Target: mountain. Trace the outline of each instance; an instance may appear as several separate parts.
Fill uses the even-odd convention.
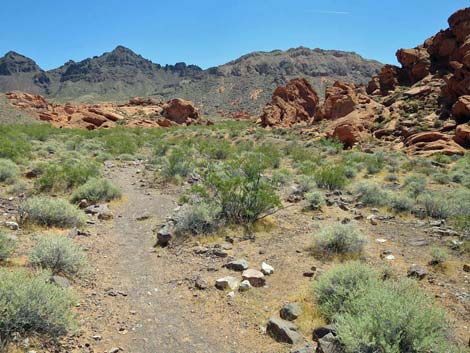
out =
[[[70,61],[58,68],[48,71],[42,70],[33,60],[11,51],[0,59],[0,91],[20,90],[43,95],[51,99],[62,101],[70,100],[91,102],[107,100],[124,100],[134,96],[150,96],[165,99],[177,97],[191,100],[200,106],[205,113],[245,111],[256,114],[269,99],[274,88],[287,82],[294,77],[304,76],[319,92],[323,92],[326,85],[332,84],[335,80],[350,81],[359,84],[365,83],[383,67],[379,62],[365,59],[355,53],[332,50],[312,49],[301,47],[284,51],[258,52],[250,53],[223,65],[204,70],[197,66],[184,63],[163,66],[150,61],[122,46],[118,46],[113,51],[78,62]]]

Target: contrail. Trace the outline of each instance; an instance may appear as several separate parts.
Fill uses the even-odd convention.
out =
[[[348,15],[351,13],[346,11],[342,11],[324,10],[308,10],[307,12],[313,13],[326,14],[331,14],[344,15]]]

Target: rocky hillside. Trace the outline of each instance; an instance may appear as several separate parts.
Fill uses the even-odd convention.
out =
[[[317,95],[313,88],[302,79],[295,79],[275,91],[271,102],[266,105],[260,117],[262,126],[286,127],[300,122],[307,125],[311,135],[337,137],[348,147],[374,137],[390,142],[391,147],[425,155],[440,153],[463,155],[470,144],[470,7],[458,11],[448,18],[449,28],[441,31],[416,48],[397,50],[397,58],[402,67],[385,65],[378,75],[374,76],[366,88],[357,87],[352,83],[338,82],[326,89],[324,102],[321,106],[318,99],[308,99]]]
[[[18,90],[41,95],[60,101],[70,100],[92,102],[107,100],[124,100],[136,96],[150,96],[163,99],[179,97],[193,101],[206,113],[247,111],[252,114],[258,113],[260,109],[269,99],[273,89],[288,82],[292,78],[300,76],[307,78],[312,85],[320,91],[336,80],[343,80],[359,83],[367,83],[370,77],[378,72],[382,65],[378,61],[367,60],[354,53],[331,50],[310,49],[301,47],[285,51],[277,50],[270,52],[255,52],[223,65],[205,70],[193,65],[182,63],[164,66],[152,62],[124,47],[119,46],[111,52],[78,62],[70,61],[55,70],[43,71],[33,60],[11,51],[0,59],[0,91]]]

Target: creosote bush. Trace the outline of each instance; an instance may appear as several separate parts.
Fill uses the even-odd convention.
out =
[[[24,201],[20,206],[20,217],[22,223],[28,222],[39,225],[51,227],[62,227],[60,228],[72,227],[81,225],[85,222],[86,218],[84,213],[76,207],[65,200],[48,197],[38,196],[34,196]]]
[[[82,248],[74,243],[71,239],[60,235],[52,235],[38,238],[36,243],[29,256],[29,260],[32,265],[44,269],[49,269],[55,274],[62,273],[60,274],[72,275],[76,274],[83,270],[86,263],[84,252]]]
[[[354,224],[336,224],[323,229],[318,233],[314,235],[313,248],[314,254],[330,257],[331,256],[356,256],[361,253],[366,242],[364,237]]]
[[[9,271],[0,269],[0,323],[0,350],[6,348],[16,334],[22,337],[34,334],[54,338],[62,336],[75,327],[75,318],[71,311],[76,301],[69,291],[49,283],[50,273],[45,272],[35,275],[31,275],[25,271]]]
[[[164,158],[162,168],[160,173],[164,178],[168,179],[183,178],[189,176],[194,169],[192,161],[192,156],[189,151],[181,148],[175,148],[171,150],[168,156]]]
[[[36,185],[40,191],[65,191],[84,184],[91,178],[98,177],[100,173],[99,165],[96,162],[88,160],[75,160],[67,160],[60,162],[50,163],[43,166],[44,172],[37,181]]]
[[[7,234],[2,231],[0,231],[0,262],[6,260],[12,255],[16,248],[16,243],[17,243],[15,238]]]
[[[12,161],[8,159],[5,159],[1,158],[0,161],[0,182],[12,183],[18,178],[20,171],[17,165]]]
[[[357,194],[358,198],[364,205],[369,206],[382,206],[388,203],[389,195],[382,187],[375,183],[367,181],[363,181],[356,184],[353,189],[356,194]]]
[[[342,165],[328,164],[320,167],[315,173],[315,179],[318,186],[322,188],[331,190],[340,189],[344,188],[348,180],[345,174],[345,169]]]
[[[102,178],[92,178],[83,185],[78,188],[72,195],[72,202],[76,203],[83,199],[85,199],[90,202],[97,203],[95,202],[105,201],[109,202],[111,200],[120,198],[122,195],[119,189],[116,188],[109,180]]]

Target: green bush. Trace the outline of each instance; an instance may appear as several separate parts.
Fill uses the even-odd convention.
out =
[[[406,212],[412,210],[414,204],[413,200],[409,197],[405,195],[398,194],[395,194],[391,195],[388,202],[389,202],[389,206],[393,211],[398,212]]]
[[[339,311],[340,313],[334,317],[339,339],[346,353],[371,352],[404,353],[437,352],[451,352],[448,334],[448,327],[443,310],[433,307],[432,303],[428,296],[410,279],[397,281],[387,281],[374,286],[370,286],[366,291],[361,291],[360,295],[355,295],[353,300],[347,304],[347,308]]]
[[[364,205],[369,206],[382,206],[388,203],[389,197],[389,193],[384,190],[383,187],[375,183],[367,181],[363,181],[356,184],[353,189],[357,196],[359,201],[361,201]]]
[[[205,203],[199,203],[197,204],[189,205],[183,209],[183,210],[177,217],[177,222],[175,228],[175,232],[181,235],[185,234],[198,235],[208,234],[216,230],[219,224],[219,215],[220,211],[216,209],[213,205]]]
[[[193,172],[194,168],[192,161],[192,154],[188,151],[181,148],[173,148],[170,153],[168,157],[164,158],[163,165],[160,174],[164,177],[168,179],[186,177],[190,175]]]
[[[449,201],[448,195],[435,193],[431,194],[432,193],[425,193],[420,195],[417,200],[419,204],[423,206],[427,216],[430,217],[440,219],[445,219],[449,217],[451,211]]]
[[[316,254],[328,256],[352,256],[359,255],[362,251],[366,241],[364,237],[358,229],[353,224],[337,224],[323,229],[314,236],[313,249],[314,253]]]
[[[221,211],[221,216],[230,223],[245,224],[251,224],[262,216],[280,206],[281,203],[271,184],[263,175],[266,165],[263,161],[263,156],[258,154],[247,154],[239,160],[232,161],[224,164],[219,167],[208,171],[204,179],[205,189],[203,193],[209,203],[213,202]]]
[[[405,179],[404,186],[405,191],[412,197],[415,198],[425,191],[427,184],[427,182],[425,176],[421,175],[411,175]]]
[[[33,277],[25,271],[16,271],[12,272],[0,269],[0,322],[0,350],[6,348],[15,335],[25,336],[34,334],[54,338],[64,335],[71,329],[75,328],[75,318],[71,311],[76,301],[68,291],[48,282],[51,274],[43,273]]]
[[[121,129],[114,129],[109,132],[103,137],[105,144],[106,151],[115,156],[125,154],[129,154],[131,155],[137,152],[138,148],[137,141],[137,136],[134,135]]]
[[[345,174],[345,168],[340,165],[328,164],[320,167],[315,173],[315,178],[316,182],[319,187],[331,190],[340,189],[344,188],[348,180]]]
[[[91,178],[98,177],[100,173],[99,165],[96,162],[87,160],[66,160],[61,162],[47,164],[42,167],[44,171],[36,183],[36,186],[42,191],[64,191],[84,184]]]
[[[86,263],[84,253],[81,247],[75,244],[71,239],[60,235],[55,236],[48,236],[39,238],[31,252],[29,258],[30,263],[34,266],[50,270],[55,274],[62,273],[60,274],[73,275],[79,273],[84,267]]]
[[[30,156],[32,146],[30,142],[28,141],[28,137],[18,132],[13,132],[9,131],[8,132],[9,128],[5,126],[0,126],[0,158],[13,159],[11,160],[17,161],[23,158],[29,158]]]
[[[300,175],[297,180],[298,186],[298,192],[302,195],[311,191],[317,187],[316,182],[314,178],[314,177],[306,175]]]
[[[49,197],[35,196],[24,201],[20,206],[20,217],[22,223],[29,222],[36,224],[50,227],[54,226],[63,228],[83,225],[86,219],[85,214],[76,207],[72,205],[63,199],[57,199]]]
[[[332,321],[336,315],[348,309],[353,303],[355,299],[362,296],[378,281],[379,273],[374,269],[359,262],[354,261],[338,265],[334,267],[330,270],[320,275],[314,286],[314,294],[316,302],[321,313],[328,321]]]
[[[309,209],[314,210],[322,209],[320,208],[325,205],[325,199],[323,195],[320,191],[313,191],[306,194],[305,193],[305,198]]]
[[[431,256],[432,258],[430,263],[433,265],[440,265],[446,262],[448,258],[448,254],[446,250],[445,249],[440,247],[435,246],[431,248]]]
[[[8,235],[1,231],[0,232],[0,261],[4,261],[6,260],[12,255],[16,248],[16,239],[13,237]]]
[[[289,170],[285,169],[280,169],[273,173],[271,180],[272,178],[272,183],[276,186],[283,186],[290,182],[292,179],[292,174]]]
[[[440,184],[448,184],[451,182],[451,178],[448,174],[440,172],[432,174],[432,179],[436,182]]]
[[[0,182],[2,182],[13,183],[18,177],[20,173],[20,171],[17,165],[12,161],[8,159],[5,159],[1,158],[0,161]]]
[[[119,189],[116,188],[111,182],[106,179],[102,178],[93,178],[88,180],[85,184],[79,187],[72,195],[72,202],[76,203],[83,199],[85,199],[90,202],[97,203],[95,202],[106,201],[108,202],[112,200],[120,198],[122,195]]]

